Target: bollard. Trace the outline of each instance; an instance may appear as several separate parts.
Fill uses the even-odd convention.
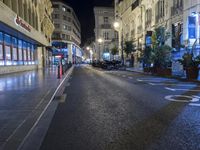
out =
[[[60,73],[60,65],[58,65],[58,71],[57,74],[58,72],[57,77],[59,80],[61,78]]]
[[[63,76],[64,74],[64,66],[62,64],[61,66],[62,72],[61,70]]]

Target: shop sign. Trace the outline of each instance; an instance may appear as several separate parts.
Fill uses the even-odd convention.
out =
[[[31,32],[31,26],[23,20],[18,16],[16,16],[15,21],[16,25],[19,26],[29,32]]]

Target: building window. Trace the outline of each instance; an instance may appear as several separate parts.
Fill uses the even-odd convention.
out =
[[[58,24],[54,24],[54,25],[56,29],[60,28],[60,25]]]
[[[35,45],[31,45],[31,60],[34,61],[35,59],[34,54],[34,49],[35,51],[34,46]]]
[[[70,35],[66,35],[66,40],[70,40]]]
[[[67,21],[65,20],[67,20],[67,16],[63,15],[63,20]]]
[[[71,11],[68,7],[67,12],[71,13]]]
[[[67,25],[63,25],[63,29],[66,30],[67,30]]]
[[[12,40],[13,47],[12,50],[12,59],[15,61],[19,60],[18,59],[18,54],[17,50],[18,44],[17,43],[17,39],[13,37]]]
[[[53,19],[59,19],[59,14],[54,14],[52,15]]]
[[[62,9],[65,13],[66,10],[66,7],[64,6],[63,5]]]
[[[54,32],[52,36],[53,39],[60,39],[60,33],[58,33]]]
[[[65,39],[65,34],[62,34],[62,39]]]
[[[0,60],[3,60],[3,34],[4,33],[0,32]]]
[[[68,31],[71,31],[71,26],[68,26]]]
[[[5,56],[6,60],[11,60],[11,39],[10,35],[5,34]]]
[[[58,4],[54,4],[51,6],[55,9],[59,9],[59,5]]]
[[[22,49],[22,40],[18,40],[18,58],[21,62],[22,60],[22,52],[23,54]]]
[[[29,42],[28,44],[27,42],[27,60],[30,61],[31,59],[30,46]]]
[[[104,17],[104,24],[108,24],[108,20],[109,18],[108,17]]]
[[[27,59],[27,43],[25,42],[23,42],[23,56],[24,64],[28,64],[26,63]]]
[[[71,18],[69,16],[67,19],[68,22],[71,22]]]
[[[108,32],[104,32],[103,35],[103,36],[105,40],[109,40],[109,33]]]

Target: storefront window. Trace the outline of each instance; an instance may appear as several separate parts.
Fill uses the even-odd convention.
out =
[[[18,56],[20,61],[22,61],[22,52],[23,54],[22,49],[22,40],[18,40]]]
[[[31,60],[31,56],[30,49],[31,51],[30,44],[28,42],[27,47],[28,60],[29,62]]]
[[[31,50],[31,60],[34,61],[34,48],[35,50],[34,45],[30,46],[32,47]]]
[[[0,60],[3,60],[3,34],[4,33],[0,32]]]
[[[12,40],[13,47],[12,56],[13,60],[15,60],[16,62],[17,58],[17,39],[13,37]]]
[[[25,42],[23,42],[23,57],[24,61],[27,61],[27,43]],[[26,64],[26,63],[25,62],[25,64]]]
[[[5,56],[6,60],[11,60],[11,37],[9,35],[5,34]]]

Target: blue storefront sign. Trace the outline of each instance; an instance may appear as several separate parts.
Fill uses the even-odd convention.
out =
[[[188,19],[188,33],[189,39],[195,39],[196,37],[196,16],[189,16]]]
[[[151,36],[146,36],[146,41],[145,39],[146,43],[146,46],[151,46],[152,42]]]

